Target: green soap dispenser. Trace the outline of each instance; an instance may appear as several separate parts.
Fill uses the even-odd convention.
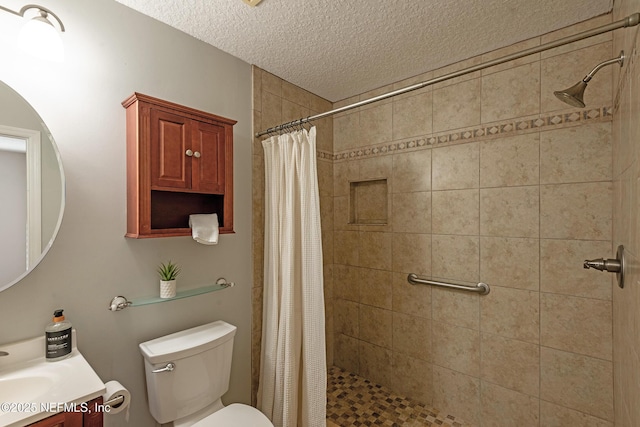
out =
[[[46,326],[45,331],[45,343],[46,347],[45,352],[46,361],[56,361],[64,359],[71,355],[72,347],[72,323],[66,320],[63,314],[63,309],[56,309],[54,313],[53,321]]]

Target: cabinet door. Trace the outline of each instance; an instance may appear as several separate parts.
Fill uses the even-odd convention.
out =
[[[83,427],[83,420],[82,413],[78,412],[73,413],[60,413],[47,418],[33,424],[28,425],[31,427]]]
[[[186,189],[191,187],[191,158],[186,154],[187,150],[191,150],[190,120],[184,117],[159,110],[151,109],[150,119],[151,169],[151,189]]]
[[[194,121],[192,128],[192,146],[198,148],[194,150],[194,154],[191,159],[192,161],[192,188],[194,191],[220,194],[224,194],[225,190],[225,129],[223,126]]]

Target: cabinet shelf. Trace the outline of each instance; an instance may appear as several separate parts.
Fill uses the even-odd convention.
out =
[[[130,300],[123,296],[118,296],[113,299],[108,309],[111,311],[119,311],[127,307],[135,307],[154,304],[176,300],[223,290],[235,286],[235,282],[227,282],[225,278],[221,278],[211,285],[204,285],[196,288],[188,289],[177,292],[175,297],[169,298],[161,298],[157,296],[138,297]]]

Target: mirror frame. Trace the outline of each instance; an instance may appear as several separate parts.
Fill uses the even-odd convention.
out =
[[[47,125],[45,124],[40,115],[24,97],[12,87],[0,79],[0,84],[4,85],[26,104],[38,120],[41,126],[41,143],[44,144],[48,140],[51,144],[57,163],[60,176],[61,192],[60,209],[55,227],[48,242],[41,249],[40,255],[32,261],[32,257],[29,253],[29,265],[23,273],[13,280],[5,284],[0,284],[0,293],[21,281],[37,267],[44,258],[52,246],[60,230],[64,214],[66,202],[66,180],[61,156],[57,145]],[[2,125],[7,128],[10,125]]]

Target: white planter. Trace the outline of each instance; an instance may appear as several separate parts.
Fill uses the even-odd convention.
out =
[[[160,297],[163,298],[172,298],[176,296],[176,280],[174,279],[175,280],[165,281],[161,280],[160,283]]]

